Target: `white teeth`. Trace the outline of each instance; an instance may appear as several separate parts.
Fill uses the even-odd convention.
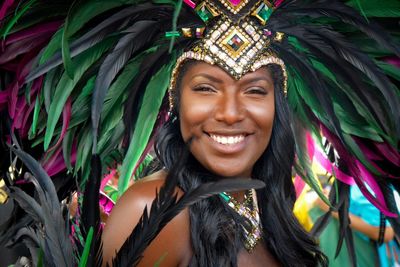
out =
[[[244,135],[232,136],[220,136],[212,134],[210,135],[213,140],[221,144],[228,145],[236,144],[241,142],[243,141],[245,137]]]

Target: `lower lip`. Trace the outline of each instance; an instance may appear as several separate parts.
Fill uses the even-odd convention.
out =
[[[245,136],[243,140],[241,142],[233,144],[226,144],[228,145],[222,144],[214,140],[211,136],[207,135],[208,137],[211,141],[211,143],[215,150],[216,150],[221,153],[226,154],[232,154],[237,153],[245,149],[248,137],[249,136]]]

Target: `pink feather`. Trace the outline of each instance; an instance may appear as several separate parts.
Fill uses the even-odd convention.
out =
[[[348,153],[336,136],[335,136],[325,127],[321,125],[322,132],[334,146],[343,161],[347,162],[347,166],[350,176],[352,176],[355,182],[360,189],[364,196],[385,215],[391,217],[397,217],[397,215],[388,210],[385,199],[383,198],[383,194],[375,179],[361,163],[355,158]],[[371,191],[375,194],[375,196],[367,189],[366,184],[370,187]]]
[[[1,5],[0,12],[0,21],[3,20],[6,14],[8,9],[14,4],[14,0],[5,0],[5,2]]]
[[[400,58],[396,57],[388,57],[390,58],[386,58],[384,61],[397,67],[400,68]]]
[[[9,45],[16,42],[20,42],[23,40],[30,39],[28,40],[37,39],[46,39],[50,36],[54,34],[55,30],[56,32],[62,23],[59,21],[54,21],[33,26],[33,27],[19,31],[8,36],[3,44],[7,46]]]
[[[275,2],[275,6],[278,7],[281,5],[284,0],[276,0]]]
[[[305,181],[298,175],[296,175],[294,179],[294,185],[296,194],[296,198],[298,198],[302,192],[305,187]]]
[[[56,152],[52,155],[52,157],[43,164],[43,167],[48,174],[49,176],[53,176],[61,172],[66,169],[66,167],[62,152],[62,146],[60,146]],[[76,149],[73,149],[71,155],[71,163],[75,163],[76,159]]]

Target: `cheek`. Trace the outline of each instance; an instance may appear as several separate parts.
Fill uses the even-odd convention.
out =
[[[250,114],[252,115],[253,119],[256,123],[260,129],[266,129],[272,127],[273,122],[275,114],[275,102],[272,95],[270,97],[260,102],[247,105],[247,109]]]
[[[253,117],[259,131],[259,137],[260,147],[263,150],[265,150],[269,143],[271,136],[274,122],[275,114],[275,108],[274,101],[269,101],[263,105],[253,105],[251,108],[251,113]]]
[[[192,137],[199,137],[203,131],[201,127],[204,122],[209,118],[212,111],[211,108],[212,106],[201,98],[197,97],[187,89],[188,90],[183,89],[182,91],[180,103],[179,113],[181,132],[182,136],[185,142]]]

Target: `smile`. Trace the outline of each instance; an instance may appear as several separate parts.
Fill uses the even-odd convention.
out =
[[[237,144],[245,140],[245,135],[241,134],[241,135],[228,136],[224,136],[212,134],[210,134],[210,137],[216,142],[225,145],[232,145]]]

